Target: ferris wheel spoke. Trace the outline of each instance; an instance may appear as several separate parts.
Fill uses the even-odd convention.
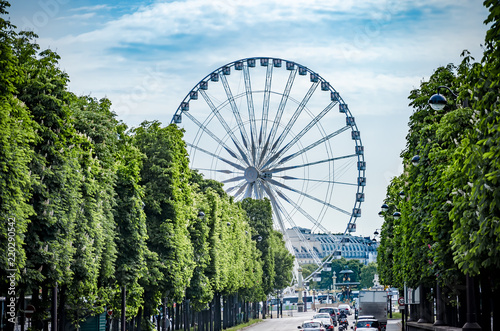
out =
[[[202,168],[196,167],[198,168],[193,168],[193,170],[207,171],[212,172],[217,172],[227,174],[237,174],[237,173],[230,170],[220,169],[212,169]]]
[[[268,179],[269,183],[273,184],[274,185],[288,190],[295,193],[303,196],[307,198],[337,211],[345,214],[351,216],[351,213],[345,210],[327,202],[315,197],[311,195],[293,188],[289,186],[272,179]]]
[[[238,150],[241,156],[247,165],[251,165],[246,154],[243,150],[243,148],[225,120],[213,103],[210,98],[205,91],[200,89],[200,93],[203,97],[208,105],[223,127],[231,139]],[[188,115],[188,117],[190,116],[192,115]],[[198,125],[202,125],[201,123]],[[224,77],[226,76],[221,76]]]
[[[246,182],[242,182],[237,185],[231,187],[227,189],[226,190],[227,193],[233,192],[235,190],[239,189],[244,185],[245,185]]]
[[[309,163],[301,164],[293,166],[278,168],[269,169],[265,169],[264,172],[271,173],[275,173],[288,170],[300,168],[307,167],[323,163],[339,160],[353,157],[357,157],[357,154],[351,154],[353,155],[348,155],[322,160]]]
[[[254,107],[253,96],[251,86],[250,76],[249,69],[247,63],[243,67],[244,78],[245,84],[245,89],[247,102],[247,106],[249,114],[250,127],[251,145],[251,149],[252,161],[255,162],[256,158],[256,149],[257,133]]]
[[[271,152],[279,148],[282,143],[287,136],[290,131],[301,113],[314,93],[316,89],[319,84],[319,80],[318,82],[313,83],[306,94],[289,121],[283,131],[278,138],[272,145]]]
[[[226,75],[221,75],[221,80],[222,82],[228,99],[234,116],[237,122],[243,143],[248,150],[248,142],[249,140],[238,109],[234,100],[234,97],[231,91],[229,84],[227,80]]]
[[[295,69],[290,72],[288,80],[281,99],[280,103],[278,107],[277,113],[268,137],[264,146],[259,163],[262,163],[262,159],[266,154],[270,141],[274,140],[279,125],[281,121],[282,115],[289,97],[290,92],[295,78],[296,77],[297,69]]]
[[[201,129],[206,133],[219,144],[233,157],[239,160],[240,162],[248,164],[248,160],[244,154],[240,157],[219,138],[204,125],[200,122],[192,115],[188,112],[184,112],[185,115],[190,119]],[[241,149],[236,146],[240,152],[241,155]]]
[[[336,184],[352,186],[358,186],[358,184],[357,183],[353,183],[334,181],[324,180],[305,178],[301,178],[289,176],[274,176],[285,180],[298,180],[312,182],[327,183],[332,184]]]
[[[337,101],[333,101],[326,107],[303,129],[288,143],[278,152],[271,156],[263,167],[265,168],[271,164],[284,153],[288,151],[292,147],[312,128],[337,104]]]
[[[254,185],[254,183],[249,183],[249,186],[248,184],[246,189],[245,196],[243,197],[247,198],[251,198],[252,196],[252,192]]]
[[[228,160],[218,155],[208,151],[198,146],[194,145],[190,143],[186,143],[186,145],[190,147],[198,150],[206,154],[218,159],[227,164],[232,166],[237,169],[243,171],[245,171],[246,168],[238,164]]]
[[[312,144],[292,154],[281,159],[278,163],[278,164],[282,164],[310,150],[326,141],[327,141],[341,133],[349,129],[351,127],[346,125],[342,128],[326,136]]]
[[[263,187],[263,188],[269,197],[271,201],[271,203],[277,207],[277,210],[280,210],[283,215],[287,215],[286,210],[282,209],[271,187],[269,187],[266,183],[262,183]],[[286,232],[286,228],[282,218],[280,216],[279,219],[279,225],[280,227],[283,231],[283,233]]]
[[[238,176],[236,177],[235,177],[228,179],[220,181],[223,183],[228,183],[233,182],[240,181],[245,179],[245,176]]]
[[[290,204],[310,221],[314,224],[322,231],[324,231],[324,233],[329,233],[328,229],[327,229],[319,222],[296,203],[291,199],[288,198],[285,194],[278,190],[276,190],[276,192],[282,199]]]
[[[272,64],[268,64],[266,72],[266,77],[264,93],[264,97],[262,113],[262,118],[259,137],[259,146],[261,146],[263,139],[265,139],[267,128],[267,124],[269,113],[269,106],[271,89],[273,65]]]
[[[318,255],[311,246],[309,242],[301,232],[297,230],[297,227],[291,216],[287,213],[285,209],[276,197],[272,194],[271,202],[274,210],[276,211],[275,214],[279,221],[280,227],[285,229],[281,231],[286,234],[286,228],[282,216],[285,217],[291,226],[295,231],[301,243],[301,247],[304,247],[311,256],[317,265],[322,262]],[[289,245],[292,247],[287,247],[294,255],[293,246]]]
[[[244,184],[239,187],[238,191],[234,194],[236,196],[234,197],[239,197],[245,190],[249,184],[250,183],[246,182]]]

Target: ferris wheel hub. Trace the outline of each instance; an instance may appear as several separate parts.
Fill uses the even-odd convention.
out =
[[[256,181],[259,176],[259,172],[255,167],[251,166],[245,170],[244,176],[246,180],[248,183],[252,183]]]

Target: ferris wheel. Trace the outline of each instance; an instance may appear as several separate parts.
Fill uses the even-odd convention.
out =
[[[190,167],[199,171],[208,179],[213,179],[223,183],[225,191],[239,200],[249,197],[256,199],[267,198],[271,201],[275,226],[286,236],[287,230],[305,228],[325,234],[355,232],[356,221],[361,215],[361,204],[364,200],[364,188],[366,183],[364,153],[359,130],[348,106],[330,83],[309,68],[294,62],[277,58],[257,57],[238,60],[219,67],[200,80],[183,100],[173,116],[172,121],[184,129],[190,160]],[[311,254],[319,267],[324,262],[307,243],[307,239],[297,231],[304,242],[303,248]]]

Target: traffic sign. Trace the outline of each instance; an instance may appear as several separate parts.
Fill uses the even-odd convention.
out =
[[[405,304],[404,299],[404,297],[399,297],[398,302],[398,303],[400,307],[400,309],[403,309]]]
[[[27,318],[31,318],[33,313],[36,311],[35,307],[31,304],[27,306],[24,312],[26,317]]]

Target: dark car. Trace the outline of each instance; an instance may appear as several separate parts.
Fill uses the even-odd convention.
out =
[[[329,313],[333,321],[335,327],[336,325],[337,327],[337,319],[336,308],[332,307],[323,307],[318,310],[318,313]]]
[[[362,319],[357,322],[355,328],[354,326],[354,331],[379,331],[381,330],[381,326],[379,322],[375,319]]]

